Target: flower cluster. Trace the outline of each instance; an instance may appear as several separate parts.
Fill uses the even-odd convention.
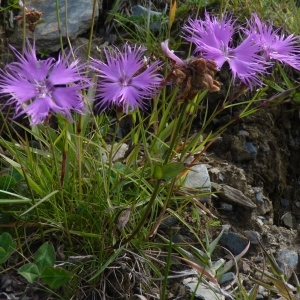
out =
[[[64,115],[72,119],[71,110],[82,114],[84,106],[81,90],[87,88],[91,85],[91,81],[87,79],[83,72],[84,65],[78,65],[78,60],[68,65],[68,56],[63,60],[60,56],[56,62],[52,57],[45,60],[38,60],[36,56],[36,49],[27,42],[23,57],[15,48],[11,47],[19,61],[8,64],[5,70],[0,73],[0,95],[9,95],[8,104],[16,104],[17,115],[26,114],[30,117],[32,125],[41,124],[51,112]],[[122,51],[114,47],[111,51],[105,50],[106,58],[106,63],[99,60],[92,59],[91,67],[96,71],[99,78],[97,98],[100,111],[116,106],[126,112],[133,110],[137,107],[145,108],[147,100],[151,99],[157,92],[163,77],[157,72],[161,62],[157,61],[145,65],[144,48],[125,44]]]
[[[180,86],[178,99],[182,100],[193,97],[202,89],[216,91],[220,90],[220,83],[214,79],[215,72],[227,63],[231,70],[234,81],[238,78],[251,89],[255,84],[262,85],[261,77],[266,75],[275,61],[287,64],[300,71],[300,49],[297,36],[291,35],[286,37],[273,28],[272,24],[265,24],[255,13],[247,23],[247,28],[236,25],[238,21],[225,14],[221,20],[205,12],[205,19],[189,19],[188,23],[183,27],[183,36],[186,40],[195,44],[195,53],[202,56],[183,61],[168,48],[168,41],[162,42],[162,48],[166,55],[173,60],[173,67],[165,80],[159,72],[161,64],[158,60],[151,62],[144,58],[145,49],[136,45],[132,47],[127,42],[121,50],[115,47],[104,50],[106,61],[91,59],[91,68],[95,71],[98,78],[96,98],[96,104],[100,111],[114,107],[127,113],[137,108],[144,109],[149,101],[166,82],[172,82]],[[30,118],[33,125],[42,123],[51,112],[61,114],[72,120],[71,112],[84,113],[84,105],[82,91],[91,85],[91,81],[84,73],[85,64],[81,65],[77,60],[68,64],[69,57],[60,56],[57,60],[50,58],[43,60],[37,59],[35,46],[27,42],[23,56],[15,48],[11,47],[19,61],[7,65],[5,70],[0,71],[0,95],[8,95],[8,104],[15,103],[17,116],[26,113]],[[245,37],[239,44],[235,44],[234,36],[236,32]]]
[[[262,83],[259,76],[266,74],[269,67],[277,60],[282,63],[288,64],[294,68],[300,71],[300,56],[299,58],[300,49],[295,36],[291,35],[286,38],[282,35],[278,36],[278,30],[273,30],[272,24],[268,25],[260,20],[256,14],[253,14],[251,20],[247,20],[248,28],[244,28],[240,26],[234,26],[237,22],[227,15],[220,20],[216,17],[211,17],[207,11],[204,20],[200,19],[190,19],[184,27],[183,37],[188,41],[194,43],[196,47],[195,52],[207,59],[214,60],[220,69],[227,61],[231,70],[234,80],[237,77],[252,89],[254,83],[262,86]],[[234,45],[233,35],[238,32],[247,36],[238,46]]]
[[[68,56],[64,59],[60,56],[56,62],[52,57],[45,60],[37,60],[35,47],[30,45],[28,41],[24,51],[23,57],[15,48],[11,47],[19,61],[8,64],[5,70],[1,71],[0,76],[0,95],[8,95],[9,98],[7,104],[15,103],[16,107],[17,116],[25,113],[30,117],[32,125],[41,124],[46,118],[50,112],[62,114],[72,119],[70,109],[82,114],[84,106],[80,90],[88,86],[89,82],[82,74],[82,66],[78,65],[78,61],[74,61],[69,65],[67,64]]]

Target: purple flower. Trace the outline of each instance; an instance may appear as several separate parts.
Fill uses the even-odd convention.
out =
[[[32,47],[27,40],[27,46],[24,50],[24,56],[21,55],[15,48],[11,47],[19,61],[8,64],[5,70],[1,71],[0,76],[0,94],[9,96],[7,104],[16,103],[17,116],[25,113],[30,117],[32,126],[43,122],[50,112],[57,113],[67,116],[72,120],[70,110],[82,113],[84,106],[80,90],[88,86],[87,80],[82,76],[81,72],[82,66],[77,66],[78,61],[74,61],[68,66],[67,62],[68,58],[63,59],[60,55],[56,62],[52,57],[45,60],[38,60],[36,56],[34,44]]]
[[[92,58],[92,68],[97,71],[98,81],[98,90],[97,97],[100,101],[96,106],[100,107],[100,110],[108,109],[115,105],[127,113],[138,107],[143,109],[145,105],[145,100],[151,99],[157,92],[163,77],[156,72],[161,62],[156,61],[148,65],[144,58],[145,49],[137,46],[132,47],[128,44],[125,44],[122,51],[115,47],[109,50],[105,50],[106,63]]]
[[[250,22],[249,22],[250,29],[248,33],[253,34],[254,32],[254,40],[260,47],[262,51],[265,58],[272,60],[276,60],[282,63],[285,63],[289,65],[298,70],[300,70],[300,55],[299,37],[297,37],[292,34],[285,38],[283,34],[279,35],[278,34],[279,29],[274,30],[271,23],[268,27],[268,25],[260,20],[257,14],[253,14]]]
[[[257,75],[265,74],[266,63],[263,57],[258,54],[260,47],[252,41],[255,34],[250,34],[235,48],[233,44],[232,38],[236,30],[234,27],[235,20],[234,22],[231,17],[225,15],[220,22],[216,17],[211,17],[206,11],[205,16],[205,20],[197,19],[195,20],[189,19],[188,23],[184,27],[184,37],[186,40],[195,44],[196,48],[195,52],[201,54],[206,60],[214,60],[220,69],[226,61],[228,63],[233,75],[233,81],[238,77],[243,82],[251,88],[253,82],[261,85],[262,83]]]
[[[168,39],[161,43],[161,45],[162,49],[165,54],[174,61],[175,61],[176,64],[180,66],[184,66],[185,64],[185,62],[179,58],[179,57],[175,55],[173,51],[169,49],[168,44],[169,40]]]

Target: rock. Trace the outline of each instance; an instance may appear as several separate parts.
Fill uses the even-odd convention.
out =
[[[56,51],[60,49],[59,33],[56,12],[56,1],[26,0],[25,6],[29,10],[35,9],[35,10],[43,13],[41,20],[43,21],[37,25],[34,32],[36,43],[36,47],[39,49],[45,49],[51,51]],[[67,33],[70,40],[72,41],[79,35],[88,31],[91,25],[93,5],[93,0],[67,1],[67,12],[68,16],[67,29],[65,19],[66,9],[64,0],[58,0],[59,5],[60,21],[61,31],[63,43],[67,45]],[[20,24],[15,30],[10,39],[10,43],[18,48],[22,45],[22,29]],[[27,29],[27,36],[32,38],[32,33]],[[98,18],[98,6],[97,4],[95,17]],[[18,15],[22,16],[22,10]]]
[[[259,233],[255,231],[250,230],[246,230],[245,232],[244,230],[244,233],[247,238],[250,242],[250,243],[254,245],[259,244],[259,242],[261,238]]]
[[[212,183],[212,188],[216,191],[218,196],[225,201],[232,203],[238,204],[245,207],[253,209],[257,207],[256,204],[253,203],[251,199],[245,196],[241,191],[224,184],[220,184]]]
[[[294,226],[295,222],[294,217],[291,213],[292,212],[287,212],[289,213],[285,213],[282,217],[281,219],[284,225],[290,228],[294,228]]]
[[[268,198],[264,197],[263,196],[262,201],[258,201],[256,202],[257,208],[257,214],[264,216],[265,215],[268,213],[269,213],[269,215],[273,216],[273,203]]]
[[[250,154],[253,159],[255,159],[257,155],[257,148],[250,142],[246,142],[245,145],[247,150]]]
[[[230,204],[226,204],[228,203],[221,202],[220,208],[218,209],[225,211],[232,211],[233,210],[233,206]]]
[[[232,282],[236,279],[235,273],[231,272],[228,272],[224,274],[223,275],[220,280],[219,283],[222,286],[228,285],[233,283]]]
[[[150,10],[147,8],[140,5],[137,5],[132,7],[132,15],[135,16],[141,16],[148,17],[148,13],[150,16],[150,30],[154,32],[159,32],[159,31],[161,28],[161,20],[162,14],[163,13]]]
[[[118,144],[115,145],[113,151],[112,159],[113,161],[114,162],[125,157],[127,149],[128,151],[129,146],[126,144],[124,143],[120,145],[119,146],[120,147],[116,147],[116,145],[118,146],[119,145]],[[103,150],[101,150],[102,158],[104,162],[108,162],[108,156],[111,150],[111,145],[107,145],[107,151]]]
[[[284,198],[282,198],[281,201],[281,206],[284,207],[289,207],[289,200]]]
[[[191,294],[195,293],[195,297],[197,297],[197,299],[206,300],[220,300],[225,299],[225,297],[221,295],[216,293],[216,291],[211,288],[207,286],[202,283],[199,283],[199,279],[194,277],[190,277],[183,280],[183,284],[189,288],[191,293]]]
[[[199,190],[199,189],[205,193],[211,193],[211,184],[209,174],[207,168],[205,164],[200,164],[192,167],[188,173],[185,179],[183,186],[188,188],[195,189]],[[211,195],[205,195],[198,199],[202,202],[209,202],[211,197],[209,196]]]
[[[257,201],[262,202],[263,202],[263,193],[261,188],[259,187],[253,187],[253,188],[255,195]]]
[[[228,249],[232,254],[237,255],[241,253],[246,248],[248,244],[248,240],[244,237],[236,233],[232,232],[227,232],[229,233],[223,233],[223,234],[220,240],[221,245]]]
[[[284,250],[278,251],[277,256],[277,260],[280,264],[284,264],[293,269],[294,271],[297,267],[298,263],[298,256],[297,252],[289,250],[285,249],[287,250]]]

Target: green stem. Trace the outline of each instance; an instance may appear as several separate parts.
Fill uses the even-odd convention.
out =
[[[182,138],[181,137],[179,133],[180,131],[181,133],[183,129],[184,130],[183,126],[182,126],[186,111],[186,110],[188,103],[186,100],[183,104],[183,107],[179,107],[180,111],[180,114],[178,119],[176,123],[176,128],[174,129],[172,137],[170,146],[166,155],[164,162],[164,164],[168,163],[174,149],[175,145],[179,144],[178,143],[178,139]]]
[[[158,193],[161,181],[159,179],[156,183],[151,197],[139,222],[132,232],[130,236],[124,240],[123,240],[119,243],[118,243],[112,248],[119,247],[126,244],[132,240],[140,231],[142,227],[146,221],[149,214],[150,213],[156,198]]]

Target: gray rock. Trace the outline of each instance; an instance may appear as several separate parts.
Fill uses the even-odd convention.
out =
[[[263,193],[261,188],[259,187],[253,187],[253,188],[255,195],[257,201],[262,202],[263,202]]]
[[[183,186],[188,188],[195,189],[199,190],[199,189],[205,193],[210,193],[211,191],[211,184],[209,174],[207,168],[205,164],[200,164],[192,167],[188,173],[185,179]],[[202,202],[206,202],[210,201],[210,195],[206,195],[198,199]]]
[[[284,198],[282,198],[281,201],[281,206],[284,207],[288,207],[289,205],[289,200]]]
[[[206,300],[220,300],[225,299],[225,297],[218,294],[211,288],[210,288],[202,283],[198,283],[200,279],[194,277],[190,277],[183,280],[183,284],[189,288],[191,293],[195,293],[195,297],[196,295],[197,299]]]
[[[281,263],[282,264],[286,264],[286,265],[294,270],[297,268],[298,262],[298,255],[295,251],[287,250],[282,250],[277,253],[277,261]]]
[[[220,240],[221,245],[228,249],[231,252],[235,255],[237,255],[241,253],[247,246],[248,244],[248,240],[244,237],[236,233],[232,232],[227,232],[229,233],[223,233],[223,234]]]
[[[247,150],[250,154],[253,159],[255,159],[257,155],[257,148],[250,142],[246,142],[245,145]]]
[[[226,204],[228,203],[221,202],[220,208],[218,209],[226,211],[232,211],[233,210],[233,206],[230,204]]]
[[[232,283],[236,278],[235,273],[231,272],[228,272],[224,274],[223,275],[220,280],[219,283],[222,286],[224,286]]]
[[[67,44],[67,33],[71,41],[75,39],[79,35],[89,30],[91,24],[93,5],[93,0],[67,1],[67,10],[68,20],[66,29],[66,8],[64,0],[58,0],[60,17],[61,32],[63,39],[63,43]],[[56,51],[60,49],[59,33],[56,12],[56,1],[26,0],[25,7],[30,10],[34,9],[43,13],[42,22],[36,26],[35,35],[36,45],[38,49],[46,49],[50,51]],[[22,45],[22,28],[18,27],[10,38],[10,43],[18,48]],[[32,33],[28,30],[27,31],[28,37],[32,37]],[[98,16],[98,5],[96,8],[96,19]],[[23,14],[20,11],[20,16]]]
[[[253,209],[257,207],[256,204],[253,203],[251,199],[245,196],[241,191],[224,184],[220,184],[212,183],[212,188],[216,191],[218,196],[225,201],[232,203],[238,204],[245,207]]]
[[[250,230],[245,230],[247,231],[244,231],[245,236],[247,237],[251,244],[255,244],[253,245],[259,244],[259,242],[260,238],[261,240],[260,235],[258,232]]]
[[[150,30],[154,32],[159,32],[161,28],[162,13],[150,10],[147,8],[140,5],[135,5],[137,6],[132,7],[132,15],[135,16],[143,16],[147,18],[149,13],[150,17],[150,22],[149,27],[150,25]]]
[[[284,225],[290,228],[294,228],[295,220],[293,215],[289,212],[287,213],[285,213],[282,217],[282,219],[281,217],[283,224],[284,222]]]

